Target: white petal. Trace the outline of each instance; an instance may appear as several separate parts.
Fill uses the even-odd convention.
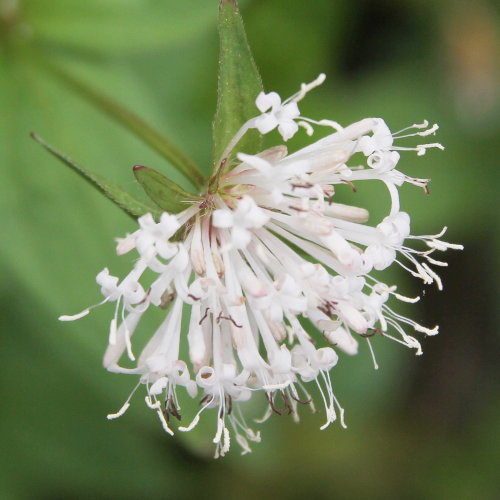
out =
[[[298,131],[299,127],[295,121],[288,119],[279,122],[278,130],[279,132],[282,136],[285,141],[286,141],[293,137],[297,131]]]
[[[149,391],[150,394],[155,395],[161,394],[168,384],[168,378],[166,377],[161,377],[155,382],[150,386]]]
[[[256,99],[256,105],[258,109],[262,112],[266,111],[270,108],[275,108],[281,106],[281,99],[279,95],[275,92],[271,92],[267,94],[260,92]]]
[[[233,213],[229,210],[221,209],[217,209],[212,214],[212,224],[216,227],[223,228],[227,228],[232,227],[234,221]]]
[[[338,356],[336,352],[332,348],[328,347],[324,347],[317,350],[316,353],[317,357],[317,361],[319,365],[322,370],[329,370],[337,364],[338,360]]]
[[[358,344],[357,340],[353,338],[351,334],[347,332],[344,328],[338,326],[337,330],[325,332],[324,334],[328,341],[333,345],[339,348],[346,353],[350,355],[355,355],[358,351]]]
[[[257,156],[250,155],[242,153],[238,153],[238,159],[243,162],[246,163],[257,170],[264,175],[269,176],[272,172],[272,167],[270,163],[266,160]]]
[[[107,368],[118,363],[118,362],[126,348],[127,344],[125,335],[132,336],[143,313],[144,312],[131,312],[125,319],[119,327],[116,334],[116,340],[114,344],[108,346],[104,356],[103,363],[104,367]]]
[[[245,248],[249,243],[251,239],[251,233],[244,228],[236,226],[232,230],[231,237],[232,235],[232,242],[235,248],[240,249]]]
[[[279,125],[279,121],[274,114],[268,113],[261,116],[255,119],[255,126],[261,134],[266,134],[271,131]]]

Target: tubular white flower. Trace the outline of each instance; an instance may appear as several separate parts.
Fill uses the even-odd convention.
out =
[[[295,121],[300,115],[299,109],[296,102],[282,103],[279,95],[274,92],[267,94],[261,92],[257,98],[256,103],[257,107],[263,114],[255,120],[255,126],[263,135],[273,130],[277,127],[285,142],[296,133],[299,127]],[[271,108],[269,112],[267,112]]]
[[[261,114],[247,122],[227,146],[226,157],[246,131],[256,127],[262,134],[277,128],[285,141],[302,125],[310,133],[315,125],[332,127],[335,132],[288,156],[284,145],[253,155],[238,152],[239,163],[220,177],[217,192],[208,188],[200,203],[176,215],[163,213],[157,222],[149,214],[139,218],[139,229],[117,242],[119,256],[135,249],[139,256],[131,271],[121,282],[105,268],[97,277],[105,302],[116,302],[104,364],[112,372],[138,375],[147,389],[146,405],[155,410],[167,434],[175,431],[170,417],[180,418],[179,385],[192,397],[201,391],[201,408],[189,424],[177,428],[186,432],[195,427],[204,412],[217,407],[215,436],[216,456],[224,455],[230,446],[230,427],[244,454],[250,450],[248,441],[260,441],[260,435],[248,427],[239,406],[258,392],[264,393],[269,406],[263,421],[273,413],[292,413],[297,420],[299,403],[314,407],[304,383],[316,382],[327,417],[323,429],[339,417],[344,427],[343,410],[333,392],[330,372],[339,360],[336,349],[354,356],[361,341],[367,341],[376,366],[370,338],[378,334],[421,352],[420,342],[406,332],[409,327],[419,334],[434,335],[438,328],[428,329],[394,311],[388,304],[396,299],[414,303],[417,299],[406,298],[371,274],[396,263],[424,282],[443,286],[432,266],[447,265],[433,257],[434,252],[462,246],[440,241],[442,235],[410,236],[410,216],[400,210],[398,187],[406,182],[426,188],[427,180],[410,178],[396,169],[402,151],[415,151],[419,156],[436,143],[409,147],[396,145],[403,138],[433,134],[438,127],[420,123],[393,135],[381,118],[367,118],[344,128],[329,120],[317,121],[300,116],[297,103],[325,78],[322,74],[312,84],[303,84],[299,92],[283,102],[277,93],[260,94],[255,102]],[[341,186],[378,180],[388,188],[392,210],[376,226],[368,225],[368,210],[339,203]],[[119,365],[125,350],[133,361],[131,337],[148,306],[166,309],[166,317],[145,346],[132,369]],[[62,321],[77,319],[89,313],[89,308],[74,316],[61,316]],[[121,409],[107,418],[122,416],[129,406],[130,396]],[[427,249],[417,250],[408,245],[419,239]],[[308,333],[303,326],[305,319],[314,325]],[[187,350],[189,359],[180,359]]]
[[[231,238],[232,244],[235,248],[240,249],[245,248],[250,241],[252,234],[250,230],[262,227],[268,220],[268,218],[260,207],[258,207],[254,200],[248,196],[244,196],[238,201],[237,208],[233,211],[226,209],[221,209],[213,211],[212,220],[213,226],[217,228],[231,228]]]

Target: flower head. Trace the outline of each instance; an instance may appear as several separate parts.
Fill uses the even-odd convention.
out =
[[[410,216],[401,210],[398,189],[405,182],[426,188],[427,180],[411,178],[397,169],[401,151],[414,151],[419,155],[440,144],[426,144],[410,147],[399,144],[403,138],[433,134],[437,128],[425,122],[393,134],[381,118],[367,118],[344,128],[330,120],[317,121],[300,116],[298,103],[306,93],[325,79],[323,74],[314,82],[302,85],[300,92],[283,102],[277,93],[260,94],[255,101],[260,114],[248,121],[229,143],[224,157],[231,153],[241,137],[252,127],[265,134],[276,128],[286,142],[302,126],[310,135],[318,125],[334,128],[331,134],[289,155],[282,145],[251,156],[239,151],[237,164],[218,178],[218,190],[207,189],[199,201],[177,215],[164,213],[156,222],[150,214],[140,217],[138,230],[118,241],[117,251],[120,255],[136,249],[138,257],[130,273],[121,281],[104,269],[97,277],[105,302],[116,302],[104,364],[112,372],[136,375],[146,387],[146,404],[157,413],[166,432],[175,432],[169,418],[181,416],[179,387],[192,397],[199,393],[201,408],[189,424],[177,428],[189,432],[209,408],[216,408],[214,439],[217,457],[229,451],[230,429],[244,452],[250,451],[248,441],[259,441],[261,436],[250,428],[238,406],[262,392],[268,404],[264,419],[275,413],[291,412],[297,419],[300,404],[314,408],[308,385],[312,381],[320,391],[325,417],[324,429],[338,418],[344,427],[343,410],[334,392],[330,372],[339,360],[339,353],[356,354],[361,340],[368,343],[377,367],[370,340],[375,335],[385,336],[422,353],[418,336],[437,334],[437,327],[429,329],[397,313],[391,304],[396,300],[417,301],[396,293],[396,287],[382,283],[375,273],[396,263],[427,284],[434,283],[441,289],[441,280],[432,266],[447,265],[434,257],[437,252],[462,246],[440,241],[441,234],[415,237],[410,234]],[[336,188],[366,181],[380,181],[386,186],[392,204],[388,215],[376,225],[367,224],[368,210],[337,202]],[[131,339],[139,321],[151,306],[165,309],[165,318],[136,359]],[[120,361],[125,352],[136,363],[134,368],[121,367]],[[121,416],[128,408],[130,397],[121,409],[107,418]],[[181,345],[188,343],[188,359],[181,359]],[[422,244],[426,249],[414,249],[412,243]],[[306,318],[314,329],[304,327]]]

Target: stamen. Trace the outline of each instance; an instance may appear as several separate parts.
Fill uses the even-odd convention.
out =
[[[423,129],[428,127],[430,125],[429,124],[428,120],[424,120],[424,122],[420,124],[414,124],[410,126],[408,126],[392,134],[394,138],[397,135],[401,134],[401,133],[414,128],[419,129]]]
[[[442,290],[443,288],[442,282],[440,278],[426,263],[422,263],[422,266],[427,272],[436,282],[437,286],[439,290]]]
[[[426,260],[432,264],[435,265],[443,267],[447,267],[448,265],[448,263],[441,261],[436,260],[428,256],[425,256]]]
[[[155,410],[156,410],[162,407],[159,401],[152,402],[152,401],[149,395],[145,397],[145,401],[148,407]]]
[[[318,125],[327,126],[331,127],[332,128],[338,132],[342,132],[344,129],[340,124],[334,121],[325,119],[323,119],[316,122]]]
[[[203,321],[207,318],[208,314],[208,312],[210,309],[208,306],[205,311],[204,315],[200,320],[198,324],[201,325],[202,325]]]
[[[188,432],[195,428],[198,423],[199,422],[201,413],[209,406],[214,402],[215,396],[212,396],[211,398],[197,413],[190,424],[187,427],[181,426],[178,427],[178,430],[184,432]]]
[[[109,301],[109,297],[106,297],[104,300],[85,309],[79,313],[78,313],[74,315],[62,315],[58,317],[59,322],[60,321],[74,321],[84,317],[89,314],[91,310],[95,308],[100,306]]]
[[[429,125],[427,121],[420,125],[415,125],[415,124],[411,127],[407,127],[407,128],[393,134],[394,139],[399,139],[416,136],[421,136],[423,137],[435,134],[435,133],[439,128],[438,124],[435,124],[427,130],[420,132],[415,132],[410,134],[402,135],[397,135],[400,133],[407,130],[414,128],[425,128]],[[421,125],[427,125],[424,127]]]
[[[268,406],[267,406],[264,414],[263,417],[259,418],[255,418],[254,421],[255,422],[259,424],[261,424],[265,422],[272,416],[273,412],[273,411],[270,405]]]
[[[370,340],[369,338],[366,338],[367,342],[370,352],[375,370],[379,370],[379,366],[376,360],[375,354]]]
[[[424,144],[416,146],[415,151],[416,151],[418,156],[422,156],[426,154],[427,150],[428,149],[432,148],[436,148],[442,150],[446,149],[439,143],[432,143],[430,144]]]
[[[174,434],[174,432],[170,429],[161,409],[157,409],[157,414],[162,424],[163,429],[170,435],[173,436]]]
[[[298,102],[304,98],[308,92],[315,88],[319,86],[325,81],[326,77],[325,73],[320,73],[316,79],[309,83],[302,83],[300,91],[293,95],[289,98],[285,100],[283,104],[290,102]]]
[[[334,408],[332,407],[332,403],[327,401],[319,380],[316,377],[315,381],[319,389],[324,404],[327,420],[320,428],[320,430],[325,430],[330,424],[336,420],[336,416]],[[320,369],[320,374],[324,376],[321,370]]]
[[[398,300],[409,303],[415,303],[419,301],[420,300],[420,296],[414,297],[413,298],[404,296],[393,292],[392,295],[394,295]]]
[[[431,329],[422,326],[417,323],[413,324],[415,330],[419,332],[424,333],[429,336],[433,336],[438,334],[439,333],[439,329],[438,325]]]
[[[130,404],[128,401],[124,403],[124,405],[117,411],[119,412],[108,414],[107,417],[108,420],[112,420],[120,417],[127,411],[130,406]]]
[[[312,126],[307,122],[303,120],[297,122],[298,125],[304,128],[308,136],[312,136],[314,134],[314,130]]]
[[[60,321],[72,321],[77,320],[83,317],[84,317],[90,313],[90,309],[88,308],[74,315],[62,315],[58,317],[59,322]]]

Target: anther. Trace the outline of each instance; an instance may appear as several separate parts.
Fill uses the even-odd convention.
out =
[[[234,325],[234,326],[238,328],[242,328],[242,325],[238,325],[232,316],[226,316],[222,315],[222,311],[221,311],[216,319],[216,323],[220,323],[220,320],[224,319],[225,320],[231,321]]]
[[[205,311],[204,315],[198,323],[200,326],[207,317],[208,315],[208,312],[210,309],[208,306]]]
[[[290,184],[292,187],[292,191],[297,188],[305,189],[309,189],[315,186],[315,185],[309,182],[304,182],[300,183],[296,182],[294,183],[290,183]]]
[[[355,193],[357,192],[357,188],[355,186],[353,182],[344,179],[340,182],[342,182],[350,186],[353,192]]]
[[[307,405],[311,404],[312,402],[312,398],[309,399],[304,401],[290,393],[290,397],[294,400],[300,404]]]
[[[171,398],[167,398],[164,403],[164,407],[163,414],[167,422],[171,421],[170,420],[170,415],[174,416],[177,420],[181,421],[181,416],[174,402]]]
[[[175,292],[171,290],[166,290],[162,295],[160,300],[160,304],[159,307],[163,309],[166,309],[169,304],[174,300],[175,296]]]

